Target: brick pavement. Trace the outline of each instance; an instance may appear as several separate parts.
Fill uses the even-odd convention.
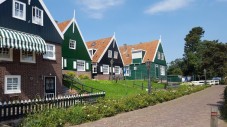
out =
[[[195,93],[167,102],[159,104],[142,109],[126,113],[119,114],[115,116],[107,118],[102,119],[97,121],[75,126],[73,127],[210,127],[210,111],[212,106],[218,106],[222,100],[222,94],[225,86],[213,86],[205,90]],[[218,124],[220,125],[217,127],[227,127],[227,123],[219,119]]]

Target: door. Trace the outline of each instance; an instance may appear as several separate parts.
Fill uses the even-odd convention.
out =
[[[51,98],[55,97],[56,89],[56,79],[55,81],[56,77],[52,76],[48,77],[45,77],[45,97],[47,98]]]

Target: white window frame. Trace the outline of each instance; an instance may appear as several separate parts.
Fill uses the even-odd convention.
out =
[[[48,44],[47,42],[46,47],[47,48],[46,51],[47,51],[46,54],[43,55],[43,58],[46,59],[52,60],[56,60],[56,49],[55,45],[51,44]],[[48,56],[48,52],[52,52],[53,54],[53,56],[52,57]],[[48,47],[49,46],[53,46],[53,50],[49,50]]]
[[[120,74],[121,70],[120,69],[121,69],[120,66],[115,66],[114,69],[114,73],[116,74]],[[118,69],[116,69],[117,67]],[[118,70],[118,72],[116,71]]]
[[[102,70],[104,75],[105,74],[109,74],[109,65],[103,65]],[[106,68],[107,72],[104,72]]]
[[[125,66],[124,69],[125,69],[124,72],[125,70],[124,76],[130,76],[130,67],[129,66]]]
[[[89,63],[86,63],[86,70],[89,70]]]
[[[21,93],[21,76],[19,75],[5,75],[4,91],[4,94],[10,94]],[[7,80],[9,78],[17,78],[18,80],[17,89],[15,90],[7,90],[8,83]],[[12,82],[11,84],[13,84]]]
[[[32,19],[32,23],[43,26],[43,21],[44,19],[43,14],[43,10],[37,7],[32,7]],[[39,12],[41,16],[39,18],[37,15],[37,11],[41,11]],[[33,12],[35,9],[35,17],[33,14],[34,12]]]
[[[108,58],[112,58],[112,50],[108,50]]]
[[[77,71],[85,71],[85,67],[86,65],[84,60],[77,60]],[[81,69],[79,64],[82,63],[83,63],[83,69]],[[82,67],[82,66],[81,65],[81,67]]]
[[[100,66],[100,72],[103,72],[103,68],[104,67]]]
[[[114,59],[118,59],[118,52],[116,51],[114,51]]]
[[[160,74],[161,76],[165,76],[166,75],[165,72],[165,66],[160,65]]]
[[[36,63],[36,55],[34,51],[26,51],[20,50],[20,62],[32,63]],[[23,52],[32,52],[32,60],[29,60],[23,59]]]
[[[164,53],[161,53],[161,59],[164,60]]]
[[[9,57],[8,58],[0,57],[0,62],[1,60],[4,61],[13,61],[13,49],[9,49],[9,53],[8,51],[9,55]],[[0,54],[3,54],[3,52],[4,51],[0,52]],[[3,48],[1,49],[5,49],[7,48]]]
[[[15,18],[26,21],[26,4],[22,2],[17,0],[13,0],[12,14],[13,12],[12,16]],[[21,17],[16,15],[16,13],[15,8],[16,10],[15,6],[17,2],[18,4],[20,5],[18,6],[23,5],[23,13],[22,11],[23,16]]]
[[[159,51],[158,53],[158,59],[160,60],[161,59],[161,55]]]
[[[93,49],[89,49],[89,53],[92,57],[93,55]]]
[[[69,41],[69,49],[76,49],[76,41],[71,39]],[[71,44],[74,44],[73,48],[72,46],[71,48]]]

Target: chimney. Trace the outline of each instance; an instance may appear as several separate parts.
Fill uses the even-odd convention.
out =
[[[124,44],[124,49],[126,52],[127,48],[127,44]]]
[[[58,25],[59,22],[56,20],[55,21]]]

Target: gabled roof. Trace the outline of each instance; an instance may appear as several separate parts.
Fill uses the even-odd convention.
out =
[[[86,44],[82,34],[80,30],[79,26],[76,20],[75,19],[75,15],[71,20],[67,20],[63,22],[59,23],[58,24],[59,29],[61,30],[62,34],[66,34],[64,33],[68,30],[72,23],[76,23],[75,24],[78,30],[84,44],[87,50],[87,52],[89,55],[90,59],[92,59],[90,54],[88,50],[88,48]]]
[[[60,23],[58,23],[58,26],[62,33],[65,29],[68,25],[69,25],[72,20],[68,20]]]
[[[119,47],[122,57],[123,61],[124,61],[124,65],[130,65],[132,62],[132,50],[144,50],[145,52],[145,53],[142,63],[144,63],[148,60],[152,61],[153,63],[160,43],[160,40],[153,40],[155,41],[141,43],[133,45],[126,45]]]
[[[92,62],[99,62],[103,56],[104,54],[107,50],[111,43],[114,38],[114,37],[115,36],[111,37],[100,39],[87,42],[86,42],[88,49],[96,49],[96,51],[92,58]]]
[[[50,13],[43,1],[44,0],[39,0],[40,3],[44,9],[46,13],[55,27],[62,39],[64,39],[64,37],[57,25],[57,24]]]

